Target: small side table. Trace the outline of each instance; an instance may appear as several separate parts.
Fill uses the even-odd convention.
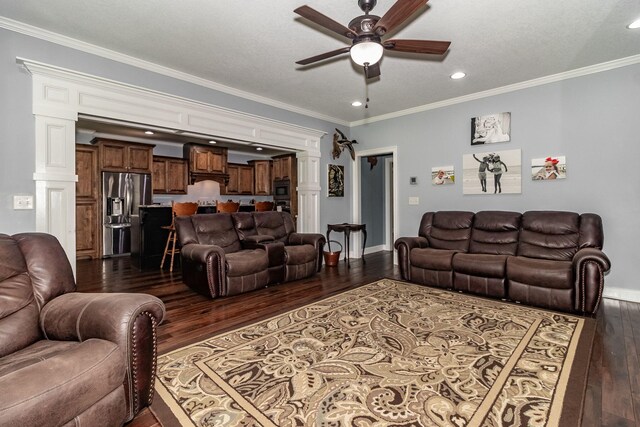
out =
[[[346,249],[345,260],[347,262],[347,266],[350,267],[349,257],[350,249],[349,250],[350,242],[350,233],[353,231],[361,231],[363,234],[362,257],[364,262],[364,254],[366,243],[367,235],[366,228],[366,224],[355,224],[344,223],[340,224],[328,224],[327,229],[326,235],[327,243],[330,239],[330,235],[331,231],[340,232],[344,233],[345,249]]]

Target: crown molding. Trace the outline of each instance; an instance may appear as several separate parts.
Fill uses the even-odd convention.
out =
[[[56,33],[0,16],[0,27],[15,32],[91,54],[173,78],[191,83],[214,90],[273,107],[314,118],[349,127],[349,122],[333,117],[325,115],[268,98],[237,89],[186,73],[127,55]]]
[[[404,116],[435,109],[511,92],[543,85],[569,79],[610,70],[640,63],[640,55],[636,55],[623,58],[564,72],[505,86],[450,99],[411,108],[348,123],[349,127],[353,127]]]

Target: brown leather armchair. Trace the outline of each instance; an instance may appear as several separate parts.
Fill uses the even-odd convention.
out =
[[[108,426],[122,425],[153,400],[156,353],[156,326],[164,319],[165,311],[163,303],[152,295],[128,294],[77,293],[71,267],[61,246],[54,236],[40,233],[25,233],[12,236],[0,233],[0,391],[0,425],[41,426],[77,425]]]

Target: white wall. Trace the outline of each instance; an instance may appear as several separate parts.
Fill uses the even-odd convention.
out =
[[[351,128],[351,137],[357,139],[364,150],[393,144],[398,144],[398,158],[399,236],[416,235],[421,216],[425,211],[450,210],[508,210],[519,211],[548,209],[598,213],[603,218],[605,234],[605,252],[612,260],[612,269],[605,282],[606,292],[629,292],[640,296],[640,222],[640,139],[638,130],[640,118],[640,64],[617,69],[396,118]],[[430,184],[430,167],[453,164],[457,174],[462,172],[462,154],[522,148],[523,179],[521,195],[463,195],[460,180],[451,186],[435,187]],[[473,116],[502,112],[512,112],[511,142],[471,147],[470,142],[470,121]],[[546,157],[552,153],[567,156],[567,179],[555,182],[530,180],[528,167],[532,158]],[[420,205],[408,206],[409,196],[420,197]],[[419,185],[409,185],[409,176],[417,176]]]

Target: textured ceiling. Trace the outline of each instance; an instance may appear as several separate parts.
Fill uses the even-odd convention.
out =
[[[361,12],[355,0],[187,0],[183,1],[167,0],[21,0],[0,2],[1,16],[138,58],[264,98],[346,122],[352,122],[497,88],[605,62],[640,54],[640,30],[629,30],[624,27],[640,16],[640,3],[636,0],[433,0],[390,37],[396,38],[446,40],[453,42],[444,59],[384,53],[381,78],[366,85],[362,70],[345,55],[313,66],[299,67],[294,61],[348,45],[338,36],[334,36],[294,14],[293,8],[306,4],[345,25]],[[394,0],[380,0],[372,13],[382,16],[393,4]],[[351,107],[352,100],[364,98],[366,92],[370,98],[369,109]],[[454,81],[448,76],[455,71],[467,72],[466,79]]]

